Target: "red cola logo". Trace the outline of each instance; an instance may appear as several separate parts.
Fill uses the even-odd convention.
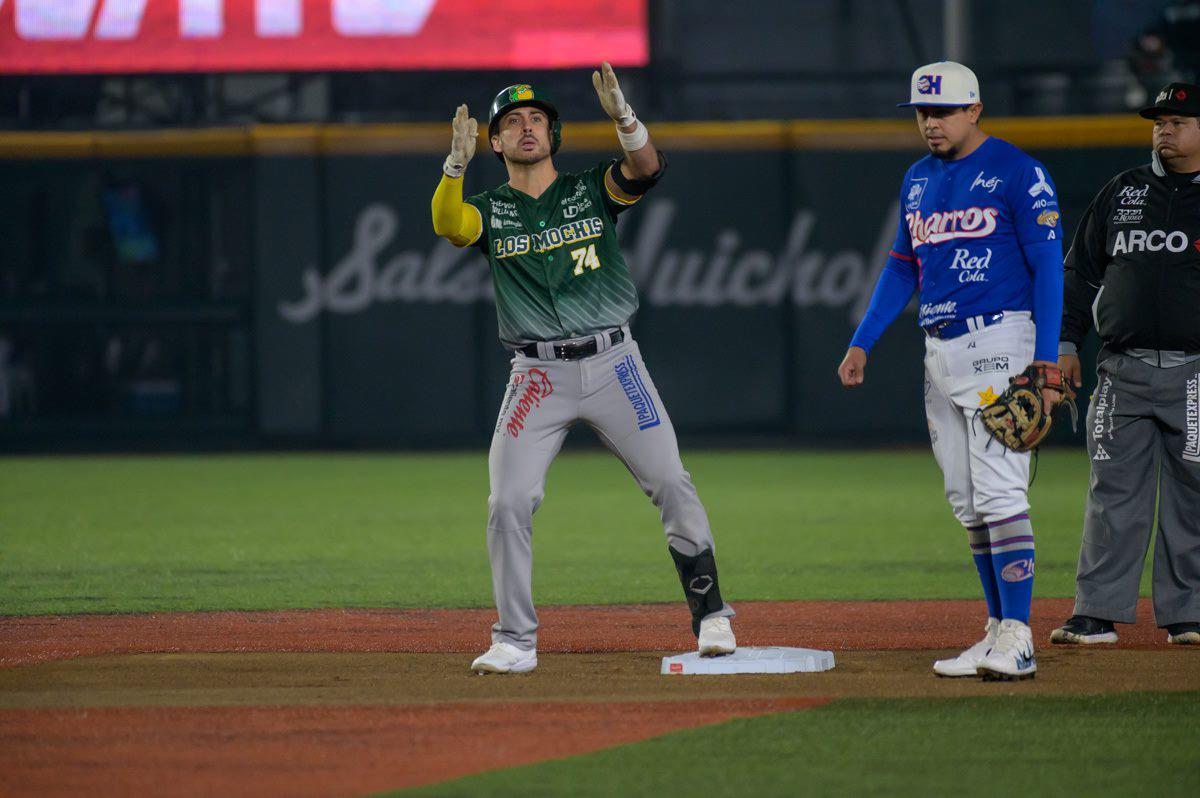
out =
[[[524,422],[531,412],[541,406],[541,401],[553,393],[553,386],[547,373],[540,369],[534,368],[529,371],[527,380],[520,374],[514,376],[514,386],[525,385],[515,401],[505,429],[515,440],[524,428]]]

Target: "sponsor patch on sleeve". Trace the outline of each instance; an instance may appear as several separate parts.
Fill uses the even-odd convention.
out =
[[[1037,223],[1044,226],[1053,227],[1057,225],[1060,217],[1059,212],[1051,210],[1044,210],[1037,218]]]

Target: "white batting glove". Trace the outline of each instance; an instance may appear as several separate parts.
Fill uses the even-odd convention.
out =
[[[609,62],[603,62],[600,71],[593,71],[592,81],[604,111],[619,127],[627,127],[636,121],[636,115],[625,99],[614,72]]]
[[[467,165],[475,153],[477,144],[478,124],[475,119],[469,118],[467,106],[463,104],[458,107],[452,122],[453,133],[452,138],[451,150],[443,166],[443,170],[446,175],[453,178],[460,178],[464,173]]]
[[[623,149],[628,152],[639,150],[649,142],[649,135],[644,125],[639,121],[630,105],[626,102],[614,72],[608,62],[601,64],[601,70],[593,73],[593,83],[605,111],[615,123],[617,128],[617,135]],[[631,126],[635,128],[628,133],[623,129]]]

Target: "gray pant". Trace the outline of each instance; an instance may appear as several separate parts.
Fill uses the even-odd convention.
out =
[[[1089,408],[1086,432],[1091,474],[1077,575],[1076,613],[1125,623],[1134,623],[1140,578],[1158,499],[1158,531],[1153,564],[1153,605],[1157,625],[1200,621],[1200,361],[1172,368],[1158,368],[1133,357],[1101,350],[1097,371],[1098,383]]]
[[[532,597],[532,516],[542,501],[545,475],[571,427],[577,420],[589,424],[611,451],[619,457],[660,512],[669,546],[690,557],[714,546],[707,516],[680,458],[674,429],[647,371],[636,343],[628,339],[623,343],[582,360],[571,361],[534,359],[518,354],[514,359],[508,387],[501,407],[489,455],[490,492],[487,537],[498,621],[492,628],[493,642],[507,642],[523,649],[536,648],[537,618]],[[733,616],[733,610],[727,604],[712,616]]]

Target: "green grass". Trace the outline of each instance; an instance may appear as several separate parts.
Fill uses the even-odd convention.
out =
[[[336,607],[490,606],[491,596],[485,541],[487,477],[485,454],[0,458],[0,614]],[[964,536],[941,494],[941,478],[929,452],[786,452],[685,452],[716,534],[724,593],[733,600],[840,598],[848,599],[977,597],[979,591]],[[676,601],[680,594],[656,512],[619,462],[605,452],[585,451],[562,455],[550,469],[545,503],[535,519],[535,597],[541,604]],[[1072,596],[1088,465],[1081,451],[1052,451],[1044,454],[1032,497],[1038,548],[1038,596]]]
[[[969,796],[1153,795],[1157,798],[1195,795],[1200,763],[1195,724],[1200,693],[1039,697],[1002,696],[970,699],[843,700],[814,710],[747,719],[665,735],[648,741],[561,760],[504,770],[398,793],[394,795],[485,798],[489,796],[570,796],[627,798],[686,795],[767,797],[808,795]]]
[[[0,458],[0,614],[333,607],[490,606],[491,597],[484,531],[487,485],[486,456],[477,453],[425,455],[299,455],[25,458]],[[842,701],[817,710],[730,722],[583,756],[436,785],[412,795],[633,796],[917,795],[1192,794],[1199,764],[1194,729],[1200,693],[1178,695],[940,700]],[[717,533],[724,591],[733,601],[757,599],[978,597],[978,587],[963,535],[941,495],[941,478],[928,451],[880,452],[709,452],[684,454]],[[561,456],[550,470],[545,504],[537,515],[535,596],[540,603],[678,601],[679,590],[656,513],[617,460],[604,453],[588,451]],[[1071,596],[1087,477],[1087,461],[1080,451],[1045,453],[1032,497],[1038,541],[1038,596]]]

